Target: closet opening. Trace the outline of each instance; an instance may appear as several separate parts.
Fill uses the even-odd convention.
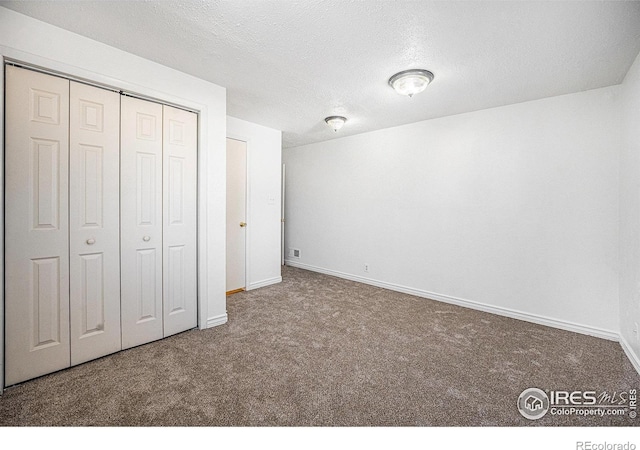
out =
[[[197,197],[198,187],[198,114],[186,108],[167,104],[41,68],[10,62],[4,65],[5,82],[4,211],[4,314],[5,386],[10,385],[197,327],[198,323]]]

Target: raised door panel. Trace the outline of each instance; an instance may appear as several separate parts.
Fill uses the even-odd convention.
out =
[[[187,308],[185,292],[185,245],[177,245],[168,247],[167,258],[167,269],[168,277],[165,295],[165,298],[168,303],[165,309],[166,313],[170,315],[184,313]]]
[[[105,290],[105,278],[104,253],[80,254],[81,266],[81,272],[77,280],[80,286],[80,303],[81,307],[76,310],[72,311],[72,316],[76,315],[79,322],[79,339],[85,339],[105,334],[106,323],[105,316],[105,298],[108,294]],[[118,335],[118,344],[120,339]]]
[[[197,306],[196,213],[197,167],[197,114],[164,105],[163,117],[163,222],[163,259],[164,335],[168,336],[195,327],[197,323]]]
[[[136,271],[137,285],[135,303],[137,307],[135,314],[134,319],[137,324],[141,324],[148,321],[157,321],[161,315],[161,311],[158,307],[157,276],[157,269],[158,261],[156,249],[150,248],[137,250],[137,262]]]
[[[60,157],[60,142],[46,139],[31,138],[32,150],[32,162],[31,173],[33,182],[32,187],[32,206],[33,228],[42,230],[46,229],[55,230],[59,227],[60,204],[59,191],[58,187],[59,183]]]
[[[70,244],[71,363],[77,364],[121,350],[120,303],[119,178],[120,94],[79,83],[70,82],[70,204],[69,208]]]
[[[11,66],[6,66],[6,79],[5,232],[10,238],[5,240],[5,346],[6,350],[5,385],[11,385],[70,366],[69,344],[69,263],[68,216],[69,80]]]
[[[121,102],[121,225],[121,302],[122,344],[124,349],[162,338],[163,332],[162,266],[163,262],[162,203],[162,105],[129,97],[122,97]]]
[[[36,350],[61,344],[60,305],[61,301],[60,284],[60,258],[56,257],[32,259],[31,282],[29,289],[31,294],[32,314],[33,322],[29,325],[33,333],[31,346],[32,350]]]

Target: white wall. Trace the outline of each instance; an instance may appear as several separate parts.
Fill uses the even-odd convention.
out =
[[[247,142],[247,261],[247,290],[281,282],[281,200],[281,131],[231,117],[227,117],[227,137]]]
[[[636,368],[640,373],[640,336],[634,332],[634,324],[640,324],[640,55],[627,74],[622,85],[623,111],[623,142],[620,160],[620,332],[622,340],[622,344]]]
[[[39,21],[0,7],[0,55],[112,86],[192,108],[199,111],[199,267],[199,322],[202,327],[226,322],[225,274],[225,228],[226,92],[224,88]],[[0,99],[4,104],[4,92],[0,90]]]
[[[604,337],[616,339],[618,328],[618,154],[621,143],[620,109],[617,102],[620,86],[590,91],[442,118],[284,150],[284,161],[287,166],[285,247],[301,249],[301,259],[287,257],[287,263],[429,297]],[[370,272],[364,272],[364,263],[370,264]]]

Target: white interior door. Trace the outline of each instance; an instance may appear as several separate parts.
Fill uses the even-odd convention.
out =
[[[121,350],[120,303],[119,186],[119,162],[120,97],[118,93],[78,83],[70,82],[70,179],[69,183],[70,277],[71,364],[74,365]]]
[[[5,233],[9,237],[5,242],[5,347],[6,351],[5,384],[10,385],[70,366],[69,335],[69,276],[68,173],[69,81],[64,79],[10,66],[6,66],[6,146],[5,169],[6,179],[5,194]]]
[[[148,101],[122,96],[121,101],[121,188],[120,192],[121,210],[121,305],[122,345],[124,349],[162,338],[163,334],[162,283],[162,105]]]
[[[197,114],[164,105],[163,110],[163,220],[163,285],[164,337],[195,327],[197,323],[197,300],[196,229],[197,149]]]
[[[226,210],[227,214],[226,223],[226,291],[230,292],[245,288],[246,284],[245,276],[246,268],[246,196],[247,146],[246,142],[233,139],[227,139],[227,205]]]

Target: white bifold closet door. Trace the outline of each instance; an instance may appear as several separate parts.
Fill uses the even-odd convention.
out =
[[[5,226],[5,350],[5,384],[10,385],[70,366],[69,315],[69,238],[68,215],[69,81],[59,78],[14,67],[6,66],[6,85]]]
[[[121,97],[121,270],[122,348],[129,348],[195,327],[197,314],[196,271],[196,204],[197,118],[195,114],[155,103],[130,97]]]
[[[69,185],[70,275],[71,364],[75,365],[117,351],[121,349],[120,305],[119,203],[119,153],[120,97],[118,93],[78,83],[70,82],[70,147],[69,159],[70,181]]]
[[[164,212],[163,233],[163,271],[164,337],[195,327],[197,323],[197,254],[196,250],[197,210],[197,114],[163,105],[163,208]]]
[[[196,237],[197,115],[180,109],[120,95],[111,91],[12,66],[6,66],[5,247],[5,378],[7,386],[195,327],[197,323]]]
[[[119,234],[119,94],[29,70],[7,66],[6,115],[7,126],[5,171],[6,175],[5,248],[6,385],[10,385],[120,350]]]
[[[162,278],[162,105],[129,97],[121,97],[121,272],[122,344],[125,349],[158,339],[163,338]]]

